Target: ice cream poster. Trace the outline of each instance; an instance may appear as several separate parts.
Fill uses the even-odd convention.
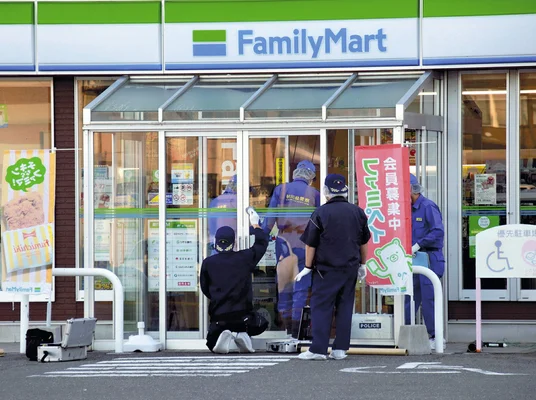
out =
[[[397,145],[381,145],[379,146],[359,146],[355,147],[356,173],[356,179],[358,190],[358,201],[368,218],[368,225],[372,236],[368,243],[367,278],[367,284],[379,288],[383,295],[404,294],[412,294],[411,219],[411,208],[409,174],[409,155],[408,148]]]
[[[536,226],[525,224],[511,224],[492,227],[476,234],[476,278],[536,278]]]
[[[2,265],[1,284],[2,290],[6,292],[25,294],[33,294],[50,293],[52,285],[52,269],[54,254],[54,218],[55,196],[55,153],[49,150],[12,150],[4,152],[3,165],[1,224],[2,231],[1,240]]]

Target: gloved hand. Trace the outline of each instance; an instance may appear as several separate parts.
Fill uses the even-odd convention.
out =
[[[358,269],[357,279],[361,284],[361,282],[366,280],[367,272],[367,268],[365,264],[361,264],[359,268]]]
[[[298,282],[299,281],[305,276],[311,273],[312,271],[312,269],[304,267],[302,271],[296,275],[295,280],[296,281]]]
[[[249,216],[250,224],[253,225],[258,225],[260,220],[259,216],[252,206],[250,206],[246,208],[246,212]]]
[[[420,250],[420,245],[417,243],[415,243],[412,247],[412,254],[414,254],[418,251]]]

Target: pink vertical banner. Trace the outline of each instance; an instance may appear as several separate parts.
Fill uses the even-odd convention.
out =
[[[359,204],[364,210],[368,218],[368,224],[372,235],[368,245],[367,276],[367,284],[380,289],[381,293],[385,295],[404,294],[412,294],[411,216],[411,209],[409,169],[409,155],[408,148],[397,145],[380,145],[376,146],[355,146],[356,176]]]

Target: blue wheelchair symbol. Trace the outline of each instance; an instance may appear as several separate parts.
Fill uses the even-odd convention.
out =
[[[510,270],[514,269],[510,265],[508,258],[503,256],[504,252],[500,250],[502,243],[500,240],[498,240],[494,243],[497,249],[489,254],[487,257],[486,262],[487,267],[493,272],[497,272],[498,273],[502,272],[506,269]]]

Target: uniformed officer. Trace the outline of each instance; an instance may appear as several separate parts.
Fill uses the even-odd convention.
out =
[[[307,160],[299,162],[293,173],[293,181],[279,185],[275,188],[269,204],[269,208],[297,208],[318,207],[320,203],[320,192],[311,185],[316,175],[316,169],[313,163]],[[302,216],[300,211],[294,212],[290,210],[281,211],[269,210],[263,225],[266,232],[269,234],[277,221],[278,237],[283,238],[284,242],[280,241],[276,243],[276,251],[279,259],[279,254],[290,254],[290,251],[285,251],[284,247],[287,242],[298,261],[298,270],[302,271],[305,264],[305,245],[299,240],[307,225],[308,216]],[[309,276],[293,285],[287,285],[283,288],[279,288],[278,303],[278,309],[287,329],[291,332],[292,336],[297,337],[302,310],[306,303],[311,282]],[[278,264],[278,270],[282,269]]]
[[[209,243],[213,245],[215,236],[217,229],[223,226],[230,226],[236,233],[237,222],[236,215],[231,214],[232,210],[236,210],[237,206],[237,176],[233,175],[225,188],[224,192],[212,200],[209,204],[209,208],[216,208],[209,215],[208,225],[209,233]],[[215,250],[211,253],[214,254]]]
[[[314,212],[301,239],[306,245],[306,264],[304,270],[295,277],[297,281],[314,271],[312,289],[311,306],[312,344],[309,350],[299,355],[300,360],[326,360],[334,308],[336,323],[336,336],[329,358],[344,359],[350,344],[351,324],[354,307],[355,290],[357,280],[363,281],[366,276],[367,243],[371,237],[365,213],[361,208],[347,201],[348,188],[344,176],[337,174],[330,174],[326,178],[323,190],[328,201]]]
[[[419,251],[428,253],[430,268],[440,278],[444,275],[445,261],[443,253],[444,237],[444,229],[441,212],[438,207],[434,202],[423,195],[423,188],[419,183],[415,175],[411,174],[410,176],[412,211],[412,253]],[[415,309],[415,314],[422,303],[422,312],[424,320],[430,339],[431,348],[435,350],[435,327],[434,304],[434,294],[432,282],[425,275],[414,274],[413,278]],[[405,323],[410,324],[411,315],[410,312],[410,297],[406,295],[405,302]]]
[[[214,245],[217,254],[210,256],[203,261],[200,273],[200,286],[202,291],[210,301],[209,308],[210,324],[207,336],[207,346],[212,352],[225,354],[229,352],[230,343],[234,340],[240,351],[249,352],[254,352],[250,337],[261,334],[268,328],[268,321],[253,310],[252,274],[256,266],[265,253],[268,245],[268,238],[265,232],[259,227],[259,216],[250,206],[248,212],[255,237],[255,241],[251,248],[235,252],[233,250],[235,239],[235,231],[229,226],[220,227],[216,232]]]

